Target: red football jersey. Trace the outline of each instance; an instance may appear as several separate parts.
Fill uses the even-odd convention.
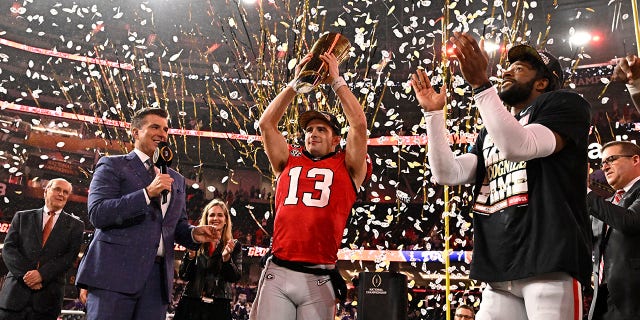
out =
[[[283,260],[321,264],[334,264],[337,260],[337,252],[339,248],[346,222],[356,198],[356,190],[345,164],[345,153],[340,151],[318,160],[311,159],[309,153],[304,153],[302,148],[289,146],[289,156],[285,169],[278,178],[276,190],[276,212],[274,225],[273,254]]]

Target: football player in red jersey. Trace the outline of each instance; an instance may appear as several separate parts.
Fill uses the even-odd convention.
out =
[[[341,139],[341,127],[335,116],[326,112],[308,111],[301,114],[298,120],[299,126],[304,132],[304,147],[289,145],[277,127],[279,122],[297,94],[291,85],[284,88],[269,105],[262,115],[259,124],[265,149],[277,181],[275,204],[276,208],[272,249],[272,255],[267,261],[260,280],[257,296],[251,312],[251,319],[270,320],[320,319],[325,320],[334,320],[336,297],[343,293],[333,289],[336,281],[343,281],[336,269],[337,254],[346,222],[356,198],[356,194],[370,172],[371,165],[367,156],[367,135],[366,118],[361,106],[343,78],[339,76],[337,59],[332,53],[319,56],[328,66],[329,73],[324,83],[330,84],[339,99],[349,126],[344,150],[337,148]],[[312,56],[307,55],[296,68],[296,77],[301,68]]]

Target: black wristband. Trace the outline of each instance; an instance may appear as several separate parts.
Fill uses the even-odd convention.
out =
[[[487,82],[476,88],[472,89],[473,96],[474,95],[476,95],[488,89],[493,87],[493,85],[491,82]]]

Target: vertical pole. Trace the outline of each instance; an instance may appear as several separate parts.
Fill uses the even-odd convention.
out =
[[[638,1],[636,0],[631,0],[632,6],[634,25],[635,34],[636,46],[637,50],[635,54],[640,55],[640,27],[639,23],[640,23],[639,19],[638,8]]]
[[[449,194],[450,189],[448,185],[444,185],[444,243],[445,243],[443,255],[445,262],[445,293],[446,309],[445,307],[446,320],[451,320],[451,312],[450,273],[450,257],[449,237],[450,239],[449,220],[451,207],[450,203]],[[444,5],[444,16],[442,20],[442,44],[443,50],[442,54],[443,86],[449,86],[450,81],[448,61],[447,43],[449,36],[448,26],[450,18],[450,0],[445,0]],[[449,98],[446,98],[447,102],[444,109],[444,115],[446,119],[449,104],[448,102]]]

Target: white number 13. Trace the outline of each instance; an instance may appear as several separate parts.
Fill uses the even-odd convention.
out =
[[[322,179],[315,181],[314,190],[320,191],[320,198],[312,198],[313,193],[309,192],[304,192],[302,195],[302,203],[307,206],[321,208],[328,205],[331,191],[330,188],[333,182],[333,173],[331,170],[324,168],[313,168],[307,172],[307,178],[313,179],[321,175]],[[297,205],[299,200],[297,196],[298,185],[302,167],[294,167],[289,172],[290,181],[289,186],[289,191],[284,203],[286,205]]]

